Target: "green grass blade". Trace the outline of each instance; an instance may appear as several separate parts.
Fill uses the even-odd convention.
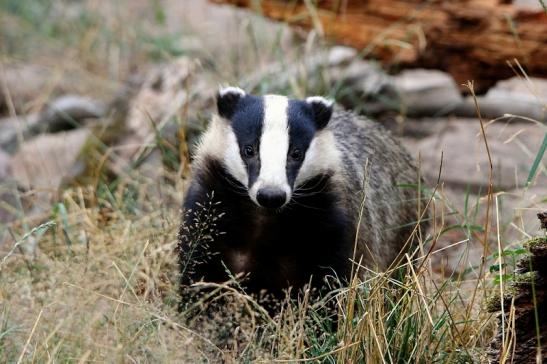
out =
[[[544,155],[547,148],[547,134],[546,132],[542,143],[542,144],[538,153],[534,161],[531,169],[527,179],[526,186],[529,186],[531,182],[534,178],[536,174],[539,165],[542,160]]]

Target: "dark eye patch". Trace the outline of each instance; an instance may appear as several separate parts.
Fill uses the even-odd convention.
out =
[[[288,110],[289,134],[289,149],[287,157],[287,163],[286,167],[287,171],[287,178],[290,185],[293,186],[296,177],[305,157],[306,152],[314,136],[316,129],[309,107],[305,102],[297,100],[290,100]]]
[[[253,158],[256,154],[256,148],[252,145],[245,145],[242,150],[242,153],[245,158]]]
[[[293,149],[289,151],[289,156],[292,160],[297,161],[302,161],[304,156],[303,152],[298,148],[291,148]]]
[[[258,179],[260,168],[259,149],[260,137],[262,133],[264,114],[263,98],[250,95],[247,95],[240,100],[234,113],[231,118],[232,128],[236,136],[238,143],[241,157],[245,164],[249,178],[249,187]]]

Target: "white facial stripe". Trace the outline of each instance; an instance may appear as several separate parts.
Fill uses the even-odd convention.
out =
[[[199,165],[204,163],[207,157],[212,157],[224,162],[224,164],[231,175],[246,187],[248,183],[248,176],[246,168],[241,158],[236,136],[227,121],[215,116],[212,120],[207,130],[203,135],[200,141],[196,155],[195,163]]]
[[[321,173],[329,171],[337,171],[340,167],[342,160],[340,153],[337,148],[334,136],[330,130],[326,129],[317,132],[308,149],[305,158],[296,178],[295,187],[297,187],[311,178],[316,176]]]
[[[264,97],[264,114],[263,129],[261,137],[259,150],[261,167],[258,178],[250,191],[251,198],[255,199],[257,191],[263,187],[273,187],[281,189],[285,191],[287,195],[287,202],[290,198],[291,191],[288,184],[286,172],[286,163],[289,144],[288,115],[287,117],[288,100],[285,96],[268,95]]]
[[[287,183],[286,172],[286,161],[289,143],[288,124],[287,112],[288,102],[287,97],[277,96],[265,96],[264,101],[265,108],[264,113],[263,131],[260,142],[260,153],[261,167],[258,179],[263,181],[267,186],[279,186]]]
[[[219,145],[223,145],[223,149],[225,150],[224,159],[225,165],[230,174],[238,180],[243,186],[247,186],[249,179],[246,167],[241,157],[240,150],[236,136],[232,129],[233,128],[227,128],[226,135],[225,144],[219,142]]]

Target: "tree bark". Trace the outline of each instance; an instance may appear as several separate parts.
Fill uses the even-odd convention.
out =
[[[362,49],[365,55],[377,58],[386,66],[438,68],[449,72],[460,85],[474,79],[477,90],[485,89],[497,80],[513,76],[514,72],[507,62],[511,62],[517,69],[514,59],[518,60],[523,69],[532,76],[547,76],[547,12],[540,9],[528,10],[514,6],[502,0],[321,0],[315,2],[300,0],[283,1],[279,0],[210,0],[217,3],[227,3],[260,11],[265,16],[307,29],[314,28],[336,42]]]

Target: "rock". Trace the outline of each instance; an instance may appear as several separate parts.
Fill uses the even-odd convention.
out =
[[[360,58],[356,50],[346,47],[336,46],[327,51],[320,51],[302,58],[304,60],[289,63],[285,60],[271,64],[254,72],[249,76],[242,79],[239,85],[249,92],[293,94],[298,97],[303,97],[316,94],[336,97],[338,102],[350,109],[369,114],[374,114],[399,109],[399,98],[392,80],[375,62],[365,61]],[[295,84],[304,88],[295,90]],[[266,84],[268,89],[263,89]]]
[[[228,6],[219,6],[207,0],[182,1],[178,0],[164,0],[162,4],[164,8],[169,10],[166,14],[166,28],[167,34],[195,34],[200,35],[192,39],[182,39],[181,47],[186,53],[197,57],[205,63],[210,63],[218,77],[216,82],[232,82],[237,79],[237,75],[245,75],[257,70],[258,65],[264,62],[274,54],[285,57],[291,55],[296,48],[294,43],[295,33],[288,24],[270,20],[253,11],[244,11]],[[234,58],[240,56],[247,57],[252,55],[253,60],[249,62],[233,62]],[[242,35],[253,33],[252,37]],[[251,49],[257,53],[247,52]],[[146,7],[143,12],[150,11]]]
[[[495,119],[510,115],[515,115],[506,119],[508,120],[519,121],[526,121],[525,117],[531,119],[538,121],[545,121],[545,114],[540,105],[523,101],[519,102],[517,98],[513,98],[508,96],[498,95],[493,95],[482,97],[478,95],[477,100],[480,108],[481,116],[485,119]],[[461,117],[473,117],[477,116],[477,112],[474,99],[469,96],[458,107],[455,114]]]
[[[122,164],[128,162],[120,160],[117,153],[111,153],[111,158],[104,159],[103,157],[107,152],[104,147],[112,147],[111,151],[115,150],[127,134],[127,128],[126,123],[130,110],[130,105],[133,99],[140,89],[143,81],[141,77],[137,76],[132,76],[127,81],[118,91],[108,106],[107,117],[99,124],[90,125],[94,137],[90,138],[80,153],[74,167],[74,173],[77,177],[72,181],[71,185],[87,185],[96,183],[99,172],[101,178],[105,176],[107,180],[115,176],[120,176],[121,170],[115,170],[115,163]],[[112,164],[112,160],[117,161]]]
[[[490,217],[491,232],[495,230],[498,225],[502,228],[503,238],[508,242],[520,241],[526,236],[523,232],[532,232],[538,230],[538,224],[536,218],[536,212],[545,206],[544,200],[547,195],[547,184],[539,185],[517,189],[497,194],[498,210],[495,210],[495,203],[491,206]],[[436,245],[436,250],[441,250],[433,254],[431,258],[432,266],[439,273],[443,273],[446,278],[455,275],[463,275],[472,274],[480,264],[484,253],[484,248],[479,238],[475,237],[468,241],[469,236],[465,228],[457,228],[443,233]],[[443,198],[453,211],[458,211],[457,217],[447,214],[444,219],[446,226],[455,226],[463,223],[462,217],[465,211],[465,205],[468,204],[468,211],[473,210],[472,225],[485,227],[487,205],[486,190],[481,191],[481,195],[463,193],[461,189],[454,189],[444,185],[442,189]],[[497,251],[497,239],[490,239],[490,252]]]
[[[499,81],[493,88],[489,89],[485,96],[478,96],[477,99],[481,112],[482,118],[494,119],[509,114],[533,119],[537,121],[547,121],[547,80],[536,78],[530,78],[530,82],[517,76],[510,79]],[[466,97],[464,102],[458,107],[456,113],[461,116],[472,117],[477,115],[475,104],[472,97]]]
[[[357,58],[358,54],[357,50],[353,48],[344,46],[333,46],[328,53],[328,66],[340,66],[345,64],[349,64],[349,63]]]
[[[196,61],[184,57],[153,71],[145,81],[136,97],[132,100],[127,121],[127,130],[144,138],[154,131],[154,124],[159,124],[167,118],[177,115],[181,108],[188,99],[188,87],[190,87],[191,78],[196,70],[198,65]]]
[[[478,204],[476,216],[471,218],[473,225],[484,226],[486,222],[487,201],[484,197],[488,189],[488,159],[481,134],[479,121],[475,119],[462,119],[430,118],[432,119],[407,120],[402,124],[404,133],[402,142],[415,158],[420,154],[420,166],[428,186],[433,188],[436,182],[442,150],[444,152],[443,165],[439,190],[443,195],[442,202],[459,213],[455,216],[445,216],[445,226],[455,226],[463,222],[464,211],[476,210],[474,205]],[[498,221],[503,230],[503,236],[509,241],[517,241],[523,238],[522,230],[528,232],[537,230],[537,221],[535,217],[537,209],[545,206],[544,200],[547,195],[547,178],[543,172],[538,173],[531,186],[524,187],[532,164],[542,142],[544,131],[541,125],[496,122],[486,127],[486,133],[491,151],[494,165],[494,185],[499,211],[490,210],[490,227],[498,226]],[[466,242],[468,234],[465,228],[444,232],[435,247],[442,250],[432,255],[432,265],[439,272],[447,276],[472,272],[471,267],[477,267],[480,263],[483,252],[483,245],[476,239]],[[491,252],[495,250],[496,241],[492,240]],[[469,186],[469,192],[464,190]]]
[[[513,5],[521,9],[531,11],[540,11],[543,9],[542,5],[541,0],[513,0]]]
[[[15,182],[8,179],[0,180],[0,227],[4,224],[11,222],[15,220],[20,217],[21,212],[18,206],[20,202],[18,194],[20,193]],[[3,238],[0,233],[0,248],[3,242]],[[3,229],[0,228],[1,233]],[[4,237],[8,239],[8,236]]]
[[[38,99],[40,94],[43,93],[49,83],[53,80],[54,76],[50,70],[33,64],[12,64],[4,67],[0,73],[0,85],[3,85],[0,89],[0,109],[7,110],[10,98],[17,112],[22,113],[26,113],[30,108],[32,102]],[[5,92],[4,83],[9,93],[9,99]]]
[[[277,93],[289,93],[294,90],[294,84],[305,85],[305,90],[296,90],[303,95],[318,94],[329,94],[347,108],[362,113],[376,115],[395,112],[412,117],[432,117],[446,115],[453,115],[463,117],[476,117],[477,113],[473,97],[464,98],[461,94],[458,86],[450,74],[438,70],[410,69],[390,77],[376,63],[362,60],[355,49],[336,46],[326,52],[320,51],[305,58],[303,62],[297,62],[289,67],[284,61],[269,65],[266,69],[261,69],[243,80],[240,85],[249,91],[257,90],[263,92],[262,86],[267,83],[267,91]],[[532,78],[530,83],[516,77],[508,80],[500,81],[483,96],[477,96],[483,119],[493,119],[509,114],[518,115],[540,121],[547,121],[547,80]]]
[[[20,135],[24,141],[36,135],[44,133],[53,133],[65,130],[69,130],[82,126],[86,120],[100,118],[105,116],[107,108],[104,104],[98,101],[87,98],[74,95],[66,95],[56,99],[48,105],[46,109],[42,113],[19,116],[0,120],[0,148],[11,153],[15,152],[19,143],[18,139]]]
[[[8,178],[8,171],[11,157],[6,153],[1,150],[0,151],[0,183],[4,181]]]
[[[100,79],[93,77],[86,70],[74,69],[66,70],[60,73],[60,69],[56,66],[43,66],[36,63],[31,64],[11,62],[3,65],[0,69],[0,85],[5,84],[17,115],[21,115],[38,112],[51,100],[63,94],[80,94],[91,95],[95,98],[106,100],[111,99],[114,92],[118,89],[119,85],[111,80]],[[8,99],[3,85],[0,89],[0,115],[8,110]]]
[[[40,135],[23,143],[17,152],[12,158],[10,164],[11,177],[27,190],[39,190],[43,191],[50,196],[56,193],[59,188],[66,181],[75,177],[74,165],[83,147],[92,133],[87,129],[78,129],[70,131],[50,134]]]
[[[402,112],[410,116],[437,116],[450,114],[462,103],[463,99],[457,86],[454,80],[449,74],[436,70],[414,69],[404,71],[394,77],[395,86],[401,98],[402,104]]]
[[[489,90],[488,94],[492,93],[493,94],[500,93],[505,95],[507,94],[511,94],[517,97],[522,97],[523,99],[527,99],[531,102],[537,102],[545,104],[547,103],[547,79],[545,79],[530,77],[527,80],[520,77],[513,77],[509,79],[498,81],[494,87]]]
[[[547,80],[531,77],[527,80],[519,77],[514,77],[510,79],[500,81],[485,94],[484,100],[499,107],[498,115],[492,115],[498,117],[504,114],[511,114],[528,117],[540,121],[547,121]]]
[[[36,126],[40,129],[39,132],[50,132],[50,133],[77,128],[87,119],[98,118],[105,116],[107,107],[101,102],[89,98],[76,95],[65,95],[56,99],[49,104],[45,111],[40,115],[39,120]],[[31,131],[31,135],[36,134]]]
[[[375,63],[359,59],[355,59],[350,64],[346,65],[344,63],[330,67],[328,74],[332,89],[338,90],[337,95],[338,101],[347,108],[369,115],[374,115],[390,111],[399,110],[401,102],[398,92],[392,78],[388,75]]]
[[[27,115],[19,115],[15,117],[11,117],[0,119],[0,149],[8,152],[9,153],[13,153],[17,149],[18,143],[18,136],[21,135],[24,140],[28,130],[35,127],[39,120],[39,114],[31,114]]]
[[[441,182],[450,187],[464,189],[468,186],[474,191],[481,190],[486,192],[489,182],[489,162],[478,119],[454,119],[447,122],[437,121],[442,127],[437,126],[437,130],[432,134],[419,141],[407,143],[407,147],[411,148],[414,155],[421,154],[421,160],[422,170],[432,183],[436,180],[442,151],[444,154]],[[531,167],[542,142],[545,133],[541,125],[528,123],[524,124],[516,124],[500,122],[496,122],[486,127],[486,133],[493,164],[493,183],[495,189],[509,190],[524,186]],[[540,172],[537,176],[536,185],[547,185],[546,176]]]
[[[154,147],[156,134],[161,132],[168,125],[172,131],[168,140],[174,144],[178,143],[176,130],[180,127],[180,118],[189,116],[183,115],[184,107],[197,92],[203,98],[214,95],[215,89],[203,90],[198,81],[193,78],[199,67],[199,63],[193,59],[182,57],[169,64],[153,70],[144,82],[140,90],[131,102],[125,125],[126,131],[117,146],[119,151],[120,161],[114,168],[119,171],[126,168],[131,163],[148,147]],[[178,124],[173,127],[173,123]]]
[[[361,59],[356,50],[346,47],[334,47],[326,52],[321,51],[306,58],[303,63],[297,63],[288,67],[284,61],[271,65],[265,70],[260,70],[244,80],[240,85],[250,92],[264,83],[268,85],[268,92],[287,93],[292,87],[296,80],[304,80],[298,84],[304,84],[307,89],[301,90],[302,96],[313,94],[329,94],[347,108],[362,113],[376,115],[395,111],[406,115],[418,117],[447,115],[453,113],[464,100],[453,78],[448,74],[440,71],[420,69],[408,70],[394,76],[389,76],[375,63]]]
[[[0,248],[2,245],[3,241],[1,225],[16,219],[18,210],[17,205],[17,185],[11,180],[10,171],[11,156],[0,149]]]
[[[34,218],[43,219],[43,214],[51,211],[51,203],[58,199],[61,186],[69,182],[81,172],[75,166],[81,150],[91,135],[89,129],[77,129],[72,131],[40,135],[23,143],[18,151],[8,161],[7,179],[0,182],[0,223],[5,223],[21,219],[24,215],[25,219]],[[24,250],[30,253],[34,251],[37,241],[30,239],[23,246]]]

